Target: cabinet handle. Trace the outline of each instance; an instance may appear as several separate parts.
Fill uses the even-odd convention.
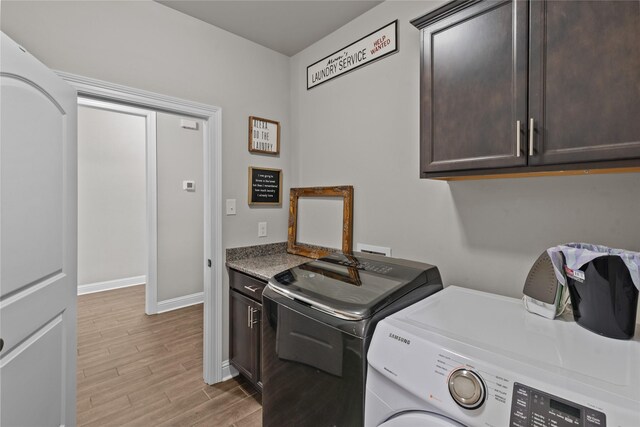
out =
[[[258,324],[260,320],[258,317],[257,321],[255,318],[254,320],[253,314],[255,314],[259,312],[259,310],[257,309],[253,309],[252,312],[252,325],[257,324]]]
[[[252,326],[251,311],[251,307],[249,306],[247,306],[247,324],[250,329]]]
[[[257,286],[249,286],[245,285],[244,288],[254,293],[260,288]]]
[[[534,154],[534,147],[533,149],[534,141],[534,119],[530,117],[529,134],[529,156],[533,156]]]
[[[521,124],[520,120],[516,120],[516,143],[517,149],[516,147],[517,152],[516,156],[519,157],[521,156]]]

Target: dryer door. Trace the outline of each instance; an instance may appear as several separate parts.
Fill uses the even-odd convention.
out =
[[[415,427],[419,426],[430,427],[464,427],[464,425],[458,422],[434,413],[413,411],[415,412],[407,412],[399,414],[380,425],[380,427]]]

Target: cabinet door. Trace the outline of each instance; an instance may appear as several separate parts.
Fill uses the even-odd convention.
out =
[[[230,291],[230,361],[238,370],[242,374],[252,381],[256,382],[257,354],[259,350],[256,344],[256,327],[253,323],[255,320],[255,312],[252,316],[252,311],[257,303],[235,291]]]
[[[526,165],[525,144],[527,77],[527,3],[516,1],[481,2],[453,14],[428,26],[422,31],[421,110],[421,175],[429,172],[492,168]],[[518,150],[518,138],[522,148]]]
[[[623,159],[640,157],[640,1],[531,1],[530,116],[534,121],[533,152],[528,163],[536,165]]]

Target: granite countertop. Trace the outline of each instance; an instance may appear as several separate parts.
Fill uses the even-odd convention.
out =
[[[286,252],[287,242],[279,243],[227,249],[226,254],[226,266],[265,281],[274,275],[312,260],[306,257],[290,254]]]

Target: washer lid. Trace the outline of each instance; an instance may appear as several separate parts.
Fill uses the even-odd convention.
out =
[[[272,290],[293,299],[302,301],[317,309],[337,317],[349,320],[358,320],[367,318],[393,301],[427,282],[427,270],[433,270],[434,276],[439,278],[436,267],[422,263],[359,253],[352,255],[335,253],[325,257],[290,269],[276,275],[270,279],[268,285]]]
[[[414,427],[418,426],[441,427],[462,427],[463,425],[450,419],[437,414],[426,412],[409,412],[397,416],[380,425],[380,427]]]

